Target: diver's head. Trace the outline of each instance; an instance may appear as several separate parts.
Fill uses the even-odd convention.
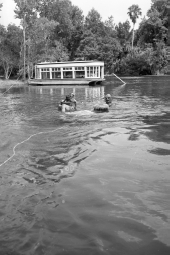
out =
[[[71,93],[70,96],[72,98],[76,95],[73,93]]]
[[[70,95],[66,95],[66,100],[70,100],[71,96]]]
[[[109,94],[108,94],[104,97],[109,98],[112,96]]]

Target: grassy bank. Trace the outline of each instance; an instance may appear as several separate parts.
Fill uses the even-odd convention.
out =
[[[8,80],[0,79],[0,87],[4,87],[2,88],[7,87],[9,87],[14,85],[15,86],[22,86],[27,85],[27,81],[23,82],[25,81],[17,80]]]

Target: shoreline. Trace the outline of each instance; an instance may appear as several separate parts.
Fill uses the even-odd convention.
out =
[[[25,81],[17,80],[13,79],[15,80],[8,80],[0,79],[0,88],[3,88],[13,86],[23,86],[27,85],[27,80]]]
[[[23,86],[27,86],[28,84],[28,80],[22,81],[23,80],[11,79],[7,80],[3,79],[0,78],[0,88],[6,88],[12,86],[18,87]],[[166,75],[168,74],[164,75],[152,75],[136,76],[123,76],[123,75],[119,77],[128,79],[131,78],[135,78],[139,77],[137,78],[150,77],[170,77],[170,75]],[[111,77],[115,75],[110,74],[112,75],[105,75],[105,77]]]

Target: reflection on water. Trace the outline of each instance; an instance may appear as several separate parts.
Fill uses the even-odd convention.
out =
[[[41,87],[37,86],[35,87],[29,86],[28,89],[30,93],[35,93],[43,95],[44,94],[56,95],[55,94],[61,95],[62,98],[68,94],[73,93],[76,95],[74,96],[81,94],[82,96],[83,94],[85,99],[92,99],[96,98],[100,99],[104,97],[104,86],[98,86],[92,87],[80,86],[74,87],[76,86],[61,86],[53,87],[45,86]]]
[[[83,86],[49,87],[14,87],[3,95],[4,89],[0,89],[0,132],[0,224],[1,228],[0,239],[0,254],[24,255],[22,254],[40,254],[50,255],[57,254],[111,254],[132,255],[141,254],[168,255],[170,251],[170,190],[169,186],[170,176],[169,166],[170,160],[170,113],[169,102],[170,98],[169,77],[124,78],[127,84],[116,83],[113,77],[108,77],[104,86],[92,87]],[[78,105],[78,112],[74,114],[64,114],[58,111],[58,104],[65,95],[74,92]],[[108,113],[92,114],[91,110],[96,102],[103,102],[103,96],[108,93],[113,96],[113,104]]]

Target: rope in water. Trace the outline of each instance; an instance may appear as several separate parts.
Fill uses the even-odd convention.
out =
[[[55,130],[41,132],[30,135],[27,139],[24,140],[19,143],[16,144],[13,148],[13,150],[12,148],[13,153],[9,158],[2,163],[1,162],[0,167],[2,166],[12,159],[16,154],[16,148],[20,145],[28,141],[33,137],[41,134],[48,134],[56,131],[62,128],[61,126],[60,128],[54,129]],[[11,85],[13,86],[9,86],[11,87],[3,93],[1,94],[3,95],[9,91],[14,85],[15,87],[15,84]]]
[[[12,150],[13,150],[13,154],[9,157],[11,158],[9,158],[2,163],[1,162],[0,167],[2,166],[12,159],[16,154],[16,148],[20,145],[28,141],[33,137],[41,134],[48,134],[56,131],[64,127],[59,127],[59,128],[49,131],[41,132],[30,135],[27,139],[24,140],[19,143],[18,143],[14,146]]]
[[[16,85],[17,84],[14,84],[8,88],[3,94],[2,92],[2,95],[6,94],[12,87]],[[19,80],[19,77],[16,79]]]
[[[12,87],[16,85],[14,84],[11,86],[10,86],[8,90],[7,90],[3,93],[1,94],[3,95],[7,93]]]
[[[123,84],[124,86],[126,84],[122,79],[115,74],[113,73],[114,76],[120,80]]]

